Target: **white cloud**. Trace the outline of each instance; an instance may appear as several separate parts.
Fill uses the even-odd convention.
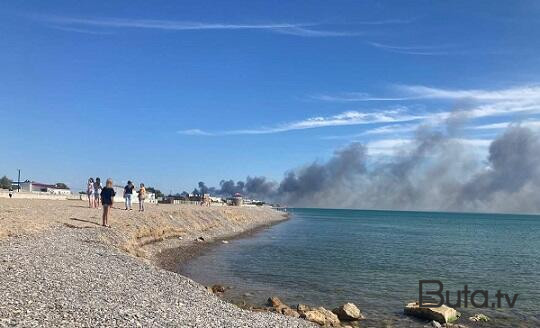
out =
[[[178,133],[186,135],[201,136],[210,136],[214,134],[198,129],[187,129],[185,130],[178,131]]]
[[[360,21],[348,23],[333,23],[329,22],[325,23],[213,23],[193,21],[185,21],[153,19],[105,18],[92,18],[72,17],[48,15],[30,15],[31,18],[49,23],[56,24],[55,28],[66,27],[62,30],[69,30],[74,32],[87,33],[92,33],[79,27],[110,28],[127,28],[150,29],[177,31],[200,30],[265,30],[281,34],[285,34],[304,37],[340,37],[364,35],[365,31],[348,31],[321,29],[324,26],[346,26],[350,27],[357,26],[374,26],[404,24],[409,24],[416,19],[385,19],[369,21]]]
[[[379,123],[405,122],[423,119],[425,116],[417,115],[412,115],[405,113],[403,109],[389,110],[377,112],[369,112],[349,111],[331,116],[320,116],[308,118],[304,120],[281,124],[274,127],[254,129],[234,130],[215,132],[207,132],[197,129],[193,129],[180,131],[178,133],[194,135],[231,135],[254,134],[269,134],[296,130],[300,130],[327,127],[336,126],[346,126]]]
[[[348,111],[330,116],[318,116],[268,127],[211,132],[195,129],[178,131],[183,134],[212,136],[223,135],[264,134],[280,133],[288,131],[340,126],[379,124],[385,125],[373,128],[358,134],[341,136],[328,136],[323,139],[346,139],[369,135],[401,134],[414,131],[421,124],[440,125],[457,113],[468,119],[473,119],[492,117],[502,117],[514,114],[540,114],[540,87],[534,86],[527,86],[496,90],[482,90],[478,89],[462,90],[445,89],[422,86],[402,86],[395,87],[401,93],[393,98],[387,98],[371,97],[364,93],[347,94],[350,96],[354,96],[363,101],[389,99],[396,100],[401,99],[408,100],[437,99],[448,102],[453,111],[443,110],[432,110],[431,112],[415,113],[409,108],[403,106],[393,110],[367,111]],[[531,122],[523,122],[532,126]],[[484,129],[500,127],[484,127]],[[331,98],[320,98],[326,100]]]
[[[334,102],[358,102],[381,101],[403,101],[412,99],[416,98],[404,97],[373,97],[366,93],[356,92],[345,92],[334,95],[324,94],[311,96],[312,99]]]
[[[209,23],[189,21],[158,20],[156,19],[134,19],[112,18],[80,18],[52,16],[46,16],[40,18],[46,21],[67,25],[77,25],[101,27],[116,28],[135,28],[150,29],[173,30],[181,31],[184,30],[214,30],[223,29],[228,30],[251,29],[264,29],[287,28],[310,26],[314,24],[298,24],[282,23],[260,24],[235,24]]]
[[[540,99],[540,86],[523,86],[497,90],[467,89],[447,89],[437,88],[419,85],[415,85],[409,86],[405,85],[397,86],[397,89],[417,98],[430,99],[452,99],[457,100],[462,99],[466,99],[478,101],[510,101],[533,100],[539,103]]]
[[[317,96],[313,97],[320,100],[329,101],[382,101],[387,100],[392,101],[432,100],[451,101],[452,109],[456,109],[471,119],[477,118],[508,115],[516,113],[540,113],[540,86],[536,85],[529,85],[496,90],[468,89],[449,89],[437,88],[419,85],[400,85],[395,87],[395,91],[396,95],[389,97],[378,97],[372,96],[366,93],[353,92],[330,95]],[[454,112],[446,111],[439,111],[428,115],[427,119],[433,121],[440,121],[446,119],[451,116]]]
[[[449,45],[435,46],[400,46],[390,45],[374,42],[368,42],[369,45],[376,48],[382,49],[386,51],[403,54],[413,55],[434,56],[442,55],[446,55],[465,54],[461,51],[452,50]]]
[[[415,131],[419,127],[420,123],[416,124],[395,124],[385,125],[374,128],[368,129],[360,133],[351,134],[345,135],[340,135],[326,136],[320,138],[326,140],[346,140],[355,139],[363,137],[370,135],[396,135],[408,133]]]
[[[91,27],[101,29],[121,28],[142,29],[151,29],[173,31],[208,30],[264,30],[276,33],[305,37],[341,37],[365,35],[364,31],[353,31],[325,30],[320,28],[330,24],[312,23],[214,23],[191,21],[184,21],[153,19],[98,18],[85,18],[54,16],[33,16],[35,19],[55,24],[55,28],[61,28],[75,32],[86,33],[90,32],[79,27]],[[348,26],[357,25],[376,25],[405,24],[412,21],[394,19],[396,20],[363,21],[351,24],[347,24]],[[345,24],[333,24],[342,26]]]
[[[496,123],[479,125],[470,127],[471,129],[478,130],[500,130],[508,128],[509,126],[514,124],[517,125],[534,129],[540,129],[540,120],[525,120],[527,121],[515,122],[500,122]]]

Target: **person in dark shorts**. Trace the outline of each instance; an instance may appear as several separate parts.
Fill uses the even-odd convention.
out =
[[[105,188],[102,189],[101,194],[101,202],[103,206],[103,218],[102,225],[107,227],[111,227],[108,225],[108,221],[110,210],[113,204],[113,200],[115,195],[115,192],[113,188],[113,182],[111,178],[107,179]]]

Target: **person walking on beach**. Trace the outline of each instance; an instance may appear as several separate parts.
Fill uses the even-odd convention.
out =
[[[95,199],[94,192],[95,191],[94,186],[94,182],[93,178],[89,178],[88,180],[87,189],[87,193],[89,204],[89,208],[93,208],[95,203]]]
[[[139,207],[139,211],[144,211],[144,202],[146,198],[146,190],[144,184],[145,183],[140,183],[140,188],[138,192]]]
[[[131,181],[128,181],[127,185],[124,188],[124,194],[126,210],[132,210],[132,197],[133,191],[135,188],[135,187]]]
[[[100,195],[101,197],[101,201],[103,208],[103,210],[102,225],[106,227],[110,227],[110,225],[108,225],[108,220],[110,212],[110,210],[113,204],[113,200],[115,195],[115,192],[113,188],[113,182],[111,178],[107,179],[105,188],[103,188]]]
[[[98,208],[99,208],[100,204],[101,193],[103,188],[99,177],[96,177],[94,184],[95,202],[95,207]]]

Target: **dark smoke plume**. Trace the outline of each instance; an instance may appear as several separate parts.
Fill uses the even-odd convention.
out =
[[[472,148],[453,136],[458,127],[449,123],[445,132],[423,127],[417,131],[414,139],[409,147],[398,150],[391,161],[367,165],[368,149],[360,143],[353,143],[338,151],[325,163],[314,162],[303,167],[286,172],[283,180],[278,183],[269,181],[264,177],[248,177],[245,182],[221,181],[220,188],[208,188],[202,181],[198,188],[222,196],[229,196],[237,192],[250,197],[290,206],[379,209],[472,211],[499,212],[540,212],[540,138],[532,130],[519,126],[511,126],[490,144],[488,159],[481,161]]]

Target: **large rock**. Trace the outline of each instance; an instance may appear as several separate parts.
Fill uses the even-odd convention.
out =
[[[336,314],[341,321],[357,321],[365,318],[355,304],[351,303],[347,303],[331,311],[335,314]]]
[[[326,321],[325,315],[322,313],[316,310],[311,310],[302,314],[301,317],[309,321],[316,323],[320,325],[324,325]]]
[[[301,316],[300,315],[297,311],[293,309],[288,307],[284,307],[283,309],[282,307],[281,313],[284,315],[297,318]]]
[[[429,308],[425,307],[419,307],[418,302],[413,302],[406,305],[404,312],[407,315],[409,315],[424,319],[436,321],[440,323],[449,323],[455,321],[461,315],[458,311],[445,305],[438,307]]]
[[[311,310],[311,309],[308,305],[304,304],[298,304],[297,307],[297,311],[301,314]]]
[[[275,297],[270,297],[267,302],[268,304],[269,305],[275,308],[289,307],[284,303],[279,299],[280,298],[274,296]]]
[[[340,324],[339,318],[335,314],[328,310],[322,307],[310,310],[302,314],[301,317],[309,321],[325,326],[331,326],[338,327]]]
[[[218,284],[214,284],[211,288],[212,292],[216,294],[220,293],[224,293],[226,291],[226,287]]]

